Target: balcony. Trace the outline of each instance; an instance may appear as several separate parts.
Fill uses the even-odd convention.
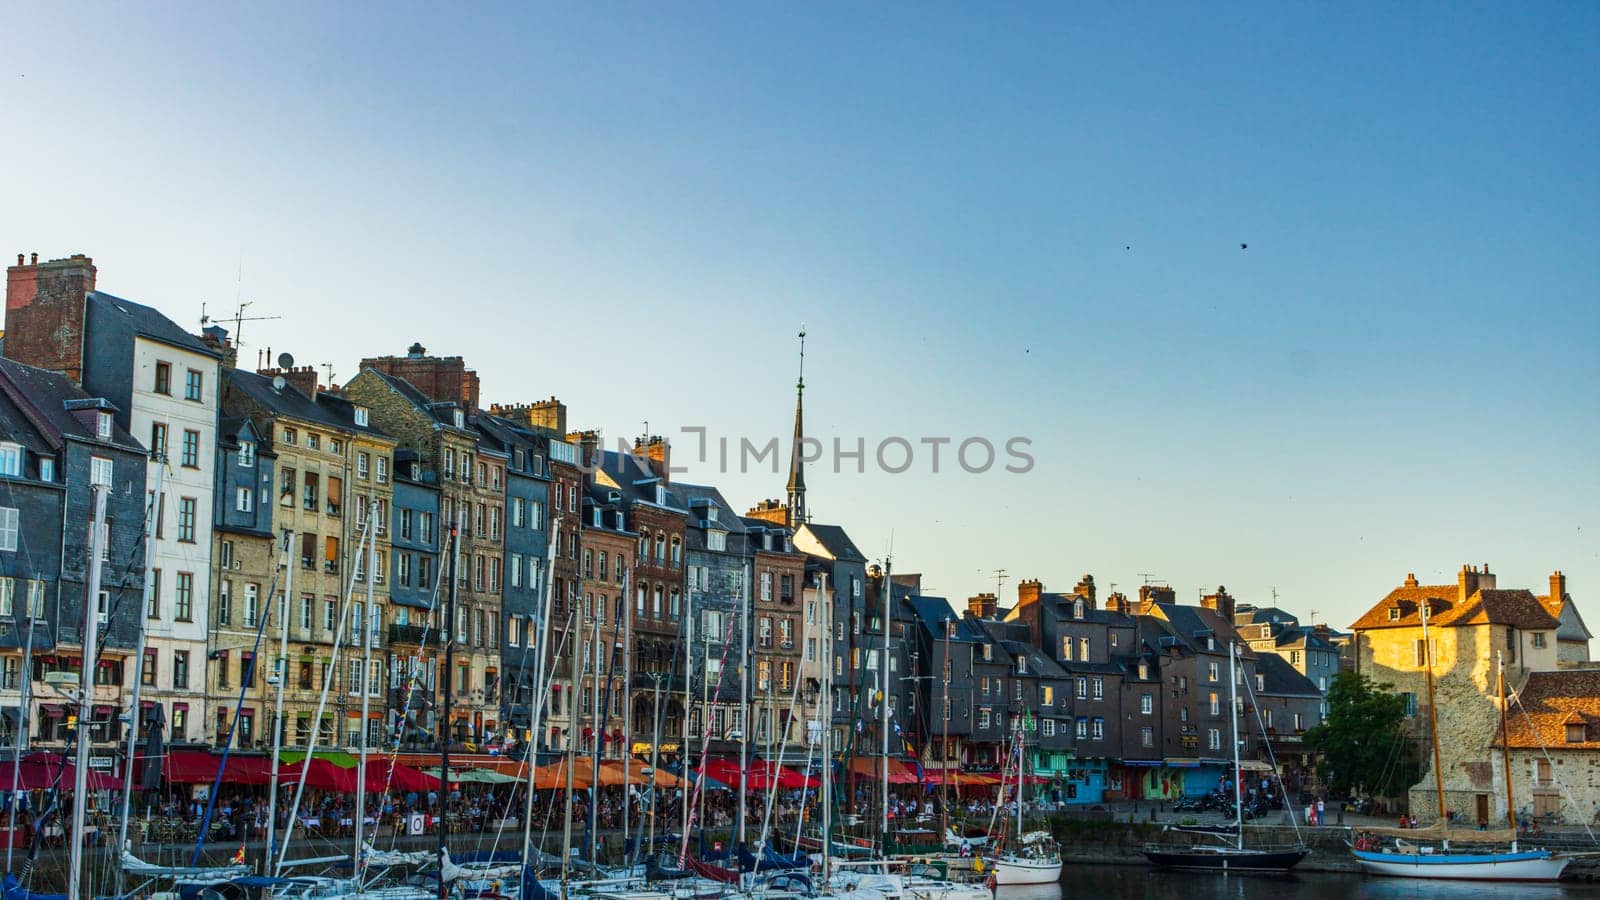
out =
[[[339,567],[338,560],[324,560],[323,568],[326,573],[333,574],[338,572]]]
[[[389,629],[389,643],[394,644],[409,644],[420,645],[423,641],[424,635],[427,630],[426,626],[407,624],[390,624]]]

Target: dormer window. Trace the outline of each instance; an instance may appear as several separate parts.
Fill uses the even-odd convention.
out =
[[[1017,672],[1020,674],[1027,674],[1027,661],[1025,657],[1019,657],[1017,661]]]
[[[1141,680],[1148,680],[1149,676],[1149,662],[1141,660],[1138,665],[1138,678]]]
[[[55,482],[55,466],[56,462],[54,458],[46,457],[39,458],[39,474],[40,481],[47,482]],[[1535,637],[1542,637],[1542,634],[1536,634]],[[1543,644],[1537,644],[1539,647]]]
[[[1264,691],[1265,688],[1264,683],[1264,675],[1258,673],[1255,677],[1257,691]]]
[[[1206,648],[1209,652],[1216,649],[1215,639],[1214,636],[1208,635],[1206,639]]]
[[[957,631],[957,622],[952,619],[945,620],[945,638],[955,638]]]
[[[707,507],[707,521],[714,522],[718,521],[718,507],[713,505]]]
[[[984,661],[992,661],[992,646],[988,644],[984,644],[982,647],[982,657]]]
[[[1570,722],[1565,725],[1566,739],[1566,743],[1585,743],[1587,740],[1587,727],[1586,723],[1580,722]]]
[[[662,506],[666,505],[666,488],[659,483],[655,485],[655,503]]]
[[[10,443],[0,443],[0,475],[13,476],[21,476],[23,461],[23,449],[20,444]]]
[[[597,507],[592,510],[592,523],[594,527],[602,527],[602,519],[603,511]]]
[[[1074,600],[1073,611],[1074,618],[1081,620],[1085,617],[1085,604],[1082,598]]]
[[[456,428],[464,428],[465,424],[464,412],[459,409],[453,410],[453,423]]]
[[[100,411],[97,415],[97,437],[101,439],[110,439],[112,435],[112,415],[108,412]]]
[[[239,450],[237,456],[238,466],[245,468],[253,467],[255,459],[256,447],[253,441],[240,441]]]
[[[353,411],[355,425],[362,427],[369,427],[369,411],[366,407],[356,406]]]
[[[1388,620],[1392,622],[1397,621],[1401,618],[1401,610],[1397,607],[1391,607],[1388,611]]]

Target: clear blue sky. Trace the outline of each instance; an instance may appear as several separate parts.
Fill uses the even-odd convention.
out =
[[[1028,475],[928,473],[925,457],[903,476],[811,471],[811,505],[819,519],[844,523],[869,557],[886,553],[953,599],[994,585],[991,569],[1065,590],[1084,571],[1126,590],[1152,572],[1188,597],[1222,582],[1243,601],[1280,603],[1342,627],[1407,574],[1448,581],[1463,562],[1490,563],[1505,585],[1538,586],[1559,566],[1600,627],[1600,65],[1600,7],[1590,4],[931,5],[661,4],[437,8],[349,4],[57,6],[8,14],[0,35],[0,251],[94,255],[104,289],[156,305],[187,324],[242,297],[281,320],[246,325],[244,359],[268,345],[350,377],[360,356],[401,352],[413,341],[469,359],[493,402],[561,396],[578,424],[618,436],[701,424],[717,435],[787,435],[799,323],[810,330],[807,409],[818,437],[1030,436],[1037,465]],[[698,469],[738,504],[781,493],[783,477]]]

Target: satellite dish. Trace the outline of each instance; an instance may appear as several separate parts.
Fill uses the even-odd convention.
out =
[[[276,375],[273,379],[273,387],[276,392],[281,392],[287,383],[285,378],[281,375]]]
[[[286,352],[280,354],[277,359],[278,366],[283,369],[291,369],[294,365],[294,359],[291,354]]]

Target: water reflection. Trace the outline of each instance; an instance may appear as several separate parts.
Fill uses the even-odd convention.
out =
[[[1062,884],[999,888],[997,900],[1065,900],[1069,898],[1104,898],[1108,900],[1202,900],[1277,900],[1281,898],[1369,898],[1373,900],[1467,900],[1480,900],[1489,893],[1526,900],[1547,900],[1600,897],[1600,886],[1577,883],[1554,885],[1521,884],[1495,885],[1482,883],[1370,878],[1347,874],[1309,872],[1284,876],[1260,875],[1216,875],[1194,872],[1163,872],[1139,866],[1088,866],[1068,864]]]

